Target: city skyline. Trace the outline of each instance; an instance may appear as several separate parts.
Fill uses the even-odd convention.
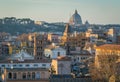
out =
[[[87,20],[92,24],[120,24],[120,17],[119,12],[120,14],[119,7],[120,9],[119,3],[120,1],[118,0],[105,0],[107,1],[101,0],[68,0],[70,1],[66,0],[8,0],[0,0],[0,9],[1,15],[0,13],[0,18],[7,17],[27,18],[30,18],[34,20],[50,22],[68,22],[70,17],[74,13],[75,9],[77,9],[83,21],[83,23]]]

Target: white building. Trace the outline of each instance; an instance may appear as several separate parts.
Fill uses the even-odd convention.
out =
[[[113,28],[109,28],[111,29],[108,29],[107,35],[108,39],[108,43],[109,42],[115,43],[116,41],[116,30]]]
[[[19,53],[11,55],[10,59],[13,60],[34,60],[34,56],[27,53],[27,52],[23,50],[22,49]]]
[[[60,56],[66,56],[66,50],[62,48],[57,46],[58,47],[54,46],[50,46],[46,48],[45,47],[44,53],[46,57],[50,57],[50,58],[54,59]]]

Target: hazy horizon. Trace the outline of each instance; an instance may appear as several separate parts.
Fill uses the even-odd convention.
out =
[[[0,0],[0,18],[9,17],[26,18],[30,18],[34,20],[40,21],[53,22],[68,22],[70,17],[74,13],[75,9],[77,9],[79,14],[80,14],[82,19],[83,23],[87,20],[88,20],[90,24],[120,24],[120,10],[119,12],[120,4],[119,6],[120,1],[118,0]]]

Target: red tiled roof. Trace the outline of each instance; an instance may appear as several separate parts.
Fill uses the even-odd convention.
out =
[[[72,59],[69,57],[61,56],[56,59],[59,61],[70,61]]]

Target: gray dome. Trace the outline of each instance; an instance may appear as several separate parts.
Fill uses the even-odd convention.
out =
[[[70,25],[76,25],[77,26],[82,24],[82,22],[81,17],[78,13],[76,9],[75,12],[70,19],[69,22]]]

